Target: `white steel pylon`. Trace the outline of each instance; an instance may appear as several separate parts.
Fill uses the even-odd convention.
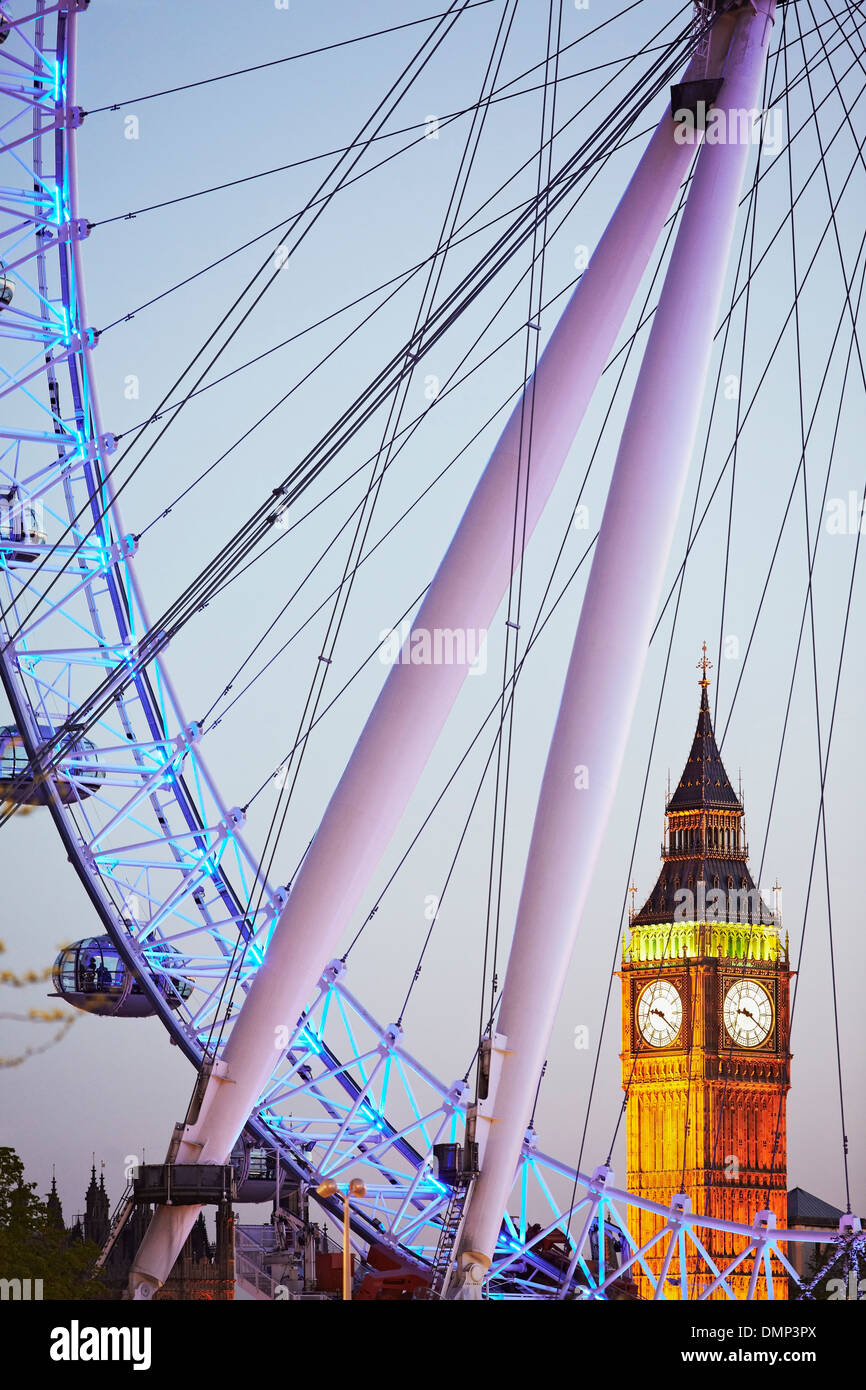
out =
[[[457,1254],[460,1276],[454,1291],[457,1298],[478,1298],[494,1252],[585,901],[611,809],[631,725],[695,439],[775,9],[775,0],[751,0],[737,9],[736,23],[720,69],[709,73],[724,79],[714,105],[727,140],[702,146],[622,436],[543,779],[497,1024],[505,1039],[505,1053],[484,1164],[474,1188]],[[578,767],[586,768],[587,777],[574,778]]]
[[[235,1019],[221,1059],[208,1077],[195,1122],[185,1125],[171,1158],[180,1163],[225,1163],[265,1083],[274,1063],[274,1039],[282,1029],[294,1030],[366,884],[388,844],[468,672],[469,664],[419,664],[395,662],[328,806],[273,933],[266,956]],[[669,109],[663,116],[526,389],[530,410],[517,404],[491,456],[406,640],[409,645],[415,632],[486,631],[508,586],[513,561],[512,540],[515,498],[526,484],[529,429],[523,429],[523,458],[520,444],[523,415],[533,420],[524,535],[528,541],[558,477],[692,159],[694,149],[676,141]],[[133,1297],[148,1298],[167,1277],[200,1208],[159,1207],[134,1262],[129,1285]],[[685,71],[686,80],[699,73],[694,60]]]

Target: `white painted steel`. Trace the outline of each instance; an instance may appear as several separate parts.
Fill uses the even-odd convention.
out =
[[[473,1195],[458,1255],[493,1256],[587,893],[610,813],[640,685],[694,443],[748,154],[743,132],[737,142],[703,145],[622,437],[544,775],[497,1025],[508,1041],[497,1097],[497,1117]],[[716,105],[726,115],[756,107],[775,10],[775,0],[758,0],[741,11],[725,61],[724,84]],[[578,790],[576,772],[581,765],[588,770],[589,785]]]
[[[392,668],[324,816],[271,940],[264,966],[257,973],[223,1053],[230,1083],[211,1078],[197,1125],[188,1128],[177,1161],[224,1162],[273,1066],[275,1029],[294,1026],[313,992],[324,962],[333,954],[347,921],[395,829],[466,676],[468,665],[396,663]],[[528,490],[526,536],[530,536],[557,479],[695,151],[675,140],[669,108],[663,117],[542,356],[527,393],[534,422]],[[486,632],[505,593],[512,567],[512,533],[517,486],[525,486],[528,427],[524,429],[523,459],[519,459],[522,408],[519,401],[490,459],[417,616],[412,632]],[[195,1218],[195,1208],[158,1210],[136,1259],[131,1285],[145,1297],[165,1279]]]

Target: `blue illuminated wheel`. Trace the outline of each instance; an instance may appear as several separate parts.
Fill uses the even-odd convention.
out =
[[[82,117],[75,98],[77,33],[86,2],[55,10],[40,3],[18,23],[7,5],[0,64],[19,75],[18,100],[3,130],[3,178],[14,215],[1,234],[0,348],[6,379],[0,447],[0,548],[3,590],[3,682],[16,722],[0,731],[0,799],[6,806],[46,804],[105,934],[64,951],[55,968],[55,985],[70,1001],[107,1014],[157,1014],[192,1064],[199,1068],[218,1036],[224,1042],[232,1004],[224,986],[240,940],[246,948],[236,983],[242,991],[259,964],[287,888],[264,883],[260,905],[251,914],[247,900],[260,864],[245,842],[243,812],[224,803],[203,761],[199,729],[186,718],[161,656],[148,663],[116,697],[92,736],[69,739],[58,757],[55,739],[93,687],[93,675],[125,672],[150,621],[135,576],[136,539],[125,529],[110,481],[116,442],[103,423],[95,375],[99,344],[87,315],[83,267],[89,228],[79,209],[75,149]],[[463,1082],[445,1086],[405,1048],[399,1029],[379,1024],[347,990],[342,963],[327,967],[305,1020],[277,1054],[273,1076],[248,1127],[259,1143],[280,1149],[282,1161],[306,1181],[362,1160],[369,1169],[366,1198],[354,1211],[358,1236],[404,1245],[425,1260],[434,1252],[450,1190],[433,1173],[432,1147],[457,1136],[465,1103]]]

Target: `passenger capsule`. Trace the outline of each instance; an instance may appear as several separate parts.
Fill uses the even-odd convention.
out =
[[[43,779],[33,775],[21,735],[16,726],[0,726],[0,800],[23,806],[46,805],[49,798]],[[76,742],[62,760],[56,773],[54,785],[63,804],[70,804],[95,793],[106,774],[98,765],[95,746],[90,740],[83,738]],[[47,743],[54,737],[50,726],[40,724],[37,729],[42,743]]]
[[[63,949],[54,963],[52,974],[56,995],[75,1007],[87,1012],[105,1016],[142,1018],[155,1014],[155,1007],[134,973],[129,970],[109,936],[83,939]],[[171,1008],[176,1009],[192,993],[193,983],[181,973],[186,959],[168,943],[157,942],[143,951],[151,976]]]
[[[45,530],[43,505],[39,499],[21,495],[16,486],[5,492],[0,491],[0,554],[8,563],[29,564],[38,560],[47,542],[47,534]],[[2,278],[0,278],[0,292],[2,292]]]
[[[236,1142],[229,1159],[236,1173],[237,1189],[237,1201],[242,1202],[254,1202],[273,1201],[277,1196],[277,1184],[278,1174],[281,1187],[289,1176],[284,1164],[278,1167],[275,1150],[258,1146],[245,1131]]]

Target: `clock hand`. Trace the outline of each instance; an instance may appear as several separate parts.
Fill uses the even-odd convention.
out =
[[[756,1021],[754,1015],[748,1009],[744,1008],[739,1008],[738,1012],[743,1014],[748,1017],[754,1021]]]

